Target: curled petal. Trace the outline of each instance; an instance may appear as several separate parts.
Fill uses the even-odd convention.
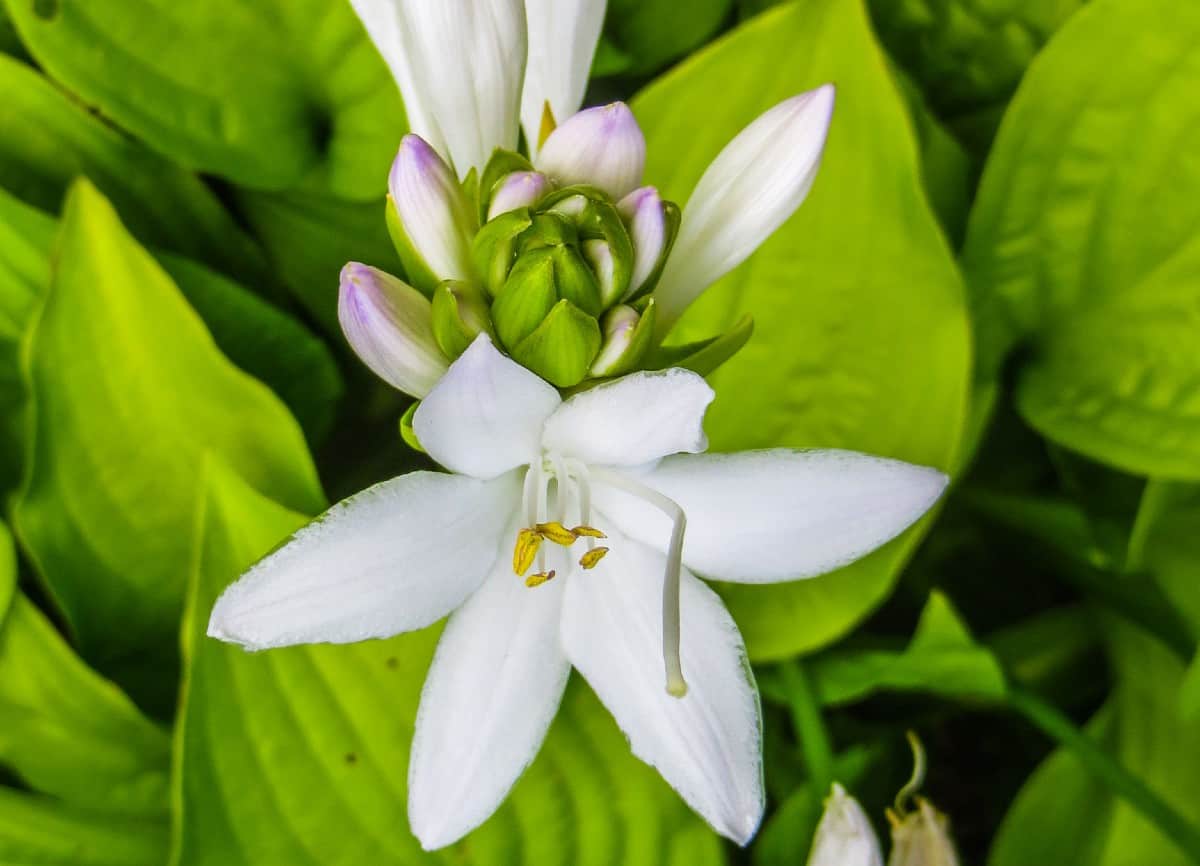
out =
[[[389,177],[389,190],[401,226],[414,251],[437,280],[468,280],[472,278],[470,243],[476,229],[471,207],[463,190],[446,164],[432,147],[419,136],[408,134],[403,138]]]
[[[728,144],[705,171],[685,207],[678,237],[654,294],[660,305],[658,324],[659,334],[666,333],[686,307],[708,286],[742,262],[799,208],[811,187],[819,166],[834,105],[834,86],[826,85],[782,102],[758,117]]]
[[[377,269],[351,261],[341,271],[338,308],[339,321],[346,338],[356,353],[372,371],[397,389],[418,398],[424,397],[446,371],[448,364],[434,340],[431,321],[430,302],[422,294],[395,277]]]
[[[521,121],[532,153],[536,154],[544,107],[548,103],[554,118],[564,120],[574,114],[581,106],[605,12],[606,0],[525,0],[528,29],[528,55],[521,104]]]
[[[623,102],[615,102],[608,105],[585,109],[567,119],[547,139],[536,160],[536,167],[560,185],[589,184],[600,188],[616,201],[637,187],[641,180],[645,161],[645,140],[633,114]]]

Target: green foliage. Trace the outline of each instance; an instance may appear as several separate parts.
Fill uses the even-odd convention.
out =
[[[699,339],[728,329],[743,313],[755,314],[755,338],[711,379],[719,395],[705,423],[715,450],[783,446],[852,448],[942,467],[954,466],[963,427],[970,359],[965,305],[960,279],[922,188],[913,131],[859,3],[812,0],[774,9],[738,29],[731,37],[700,53],[640,94],[632,106],[648,137],[648,173],[667,197],[682,202],[718,150],[757,114],[785,98],[830,80],[838,84],[838,102],[820,175],[806,204],[753,257],[707,292],[677,326],[678,340]],[[840,572],[811,581],[767,587],[730,587],[723,591],[756,659],[777,658],[824,645],[847,631],[886,596],[918,536],[914,533]]]
[[[59,802],[51,798],[0,787],[0,862],[21,866],[161,866],[168,846],[168,828],[163,823],[142,818],[114,816]]]
[[[84,4],[59,0],[4,0],[22,41],[50,75],[83,100],[188,168],[219,174],[258,189],[279,190],[300,185],[359,200],[375,197],[403,127],[403,111],[388,72],[347,3],[327,3],[320,0],[274,0],[250,4],[181,4],[160,0],[132,5],[121,0],[98,0]]]
[[[244,474],[254,484],[298,508],[319,511],[324,499],[298,426],[273,394],[229,363],[166,273],[125,231],[108,202],[88,183],[72,188],[59,232],[49,290],[28,347],[34,422],[28,482],[14,510],[15,528],[88,657],[109,661],[143,650],[170,659],[175,642],[175,623],[181,606],[196,485],[204,455],[211,452]]]
[[[654,71],[668,62],[700,46],[715,33],[732,8],[734,0],[690,0],[686,15],[679,15],[680,7],[671,0],[609,0],[604,31],[608,41],[606,50],[598,52],[599,74],[642,74]]]

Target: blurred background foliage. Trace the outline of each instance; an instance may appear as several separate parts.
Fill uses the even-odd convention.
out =
[[[758,327],[750,346],[717,373],[708,431],[717,450],[783,445],[852,447],[948,469],[956,485],[939,514],[866,560],[826,577],[790,585],[722,590],[745,633],[763,694],[770,805],[760,837],[744,852],[721,843],[630,750],[589,690],[576,678],[541,755],[497,816],[454,848],[424,855],[406,827],[404,773],[419,688],[438,630],[358,646],[298,648],[251,656],[203,637],[210,602],[245,567],[328,502],[423,463],[396,435],[405,403],[350,358],[336,328],[336,273],[347,259],[401,271],[382,224],[385,173],[406,123],[396,87],[344,0],[88,0],[0,1],[0,663],[0,866],[299,866],[303,864],[802,864],[825,791],[835,778],[855,791],[877,821],[910,770],[904,730],[918,731],[931,757],[927,793],[951,818],[965,864],[1171,865],[1200,862],[1200,76],[1200,7],[1188,0],[702,0],[611,0],[588,100],[629,99],[649,141],[648,181],[681,202],[719,147],[761,110],[801,90],[834,80],[839,98],[822,173],[807,204],[753,257],[711,289],[680,324],[680,336],[712,333],[752,311]]]

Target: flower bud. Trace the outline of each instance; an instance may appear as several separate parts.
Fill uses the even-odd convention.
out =
[[[655,188],[647,186],[636,189],[618,202],[616,208],[628,227],[633,249],[633,264],[630,285],[625,297],[631,298],[651,291],[663,269],[679,226],[680,214],[678,206],[661,198]]]
[[[524,171],[510,173],[498,181],[491,194],[487,215],[489,221],[504,213],[514,210],[534,206],[550,189],[550,183],[544,174],[532,171]]]
[[[389,177],[389,227],[398,252],[411,280],[423,291],[430,294],[438,282],[448,279],[472,279],[470,241],[477,228],[476,215],[456,177],[439,155],[419,136],[408,134],[403,138]]]
[[[834,783],[830,794],[825,803],[825,809],[815,833],[813,844],[808,861],[808,866],[883,866],[882,852],[876,835],[860,805],[840,784]]]
[[[400,280],[384,272],[352,261],[342,269],[339,292],[338,313],[343,332],[353,349],[370,369],[394,387],[415,397],[423,397],[446,371],[448,364],[435,342],[432,331],[430,302],[420,293]]]
[[[552,244],[537,247],[521,254],[511,271],[492,308],[492,314],[500,341],[510,352],[534,331],[560,300],[567,300],[583,313],[595,317],[602,311],[596,279],[576,248],[565,244]]]
[[[460,281],[445,281],[435,290],[432,301],[432,329],[435,340],[445,356],[451,360],[457,358],[481,332],[492,334],[492,326],[486,301],[476,284]]]
[[[488,222],[474,238],[471,253],[475,268],[487,293],[493,297],[497,296],[516,260],[519,246],[519,238],[533,225],[533,219],[528,209],[521,208],[504,214]]]
[[[568,300],[564,299],[557,302],[535,330],[509,350],[510,355],[518,362],[557,387],[564,388],[576,385],[587,376],[589,367],[600,348],[601,336],[599,326],[594,316],[585,313]]]
[[[948,818],[923,797],[915,797],[917,809],[901,817],[895,812],[889,810],[892,838],[892,849],[887,866],[958,866],[959,860],[950,836]]]
[[[545,141],[536,159],[535,166],[560,185],[593,184],[615,200],[619,199],[637,187],[641,180],[645,161],[645,140],[633,114],[623,102],[615,102],[608,105],[586,109],[577,113],[556,128]]]
[[[642,313],[627,305],[618,305],[608,310],[601,319],[602,333],[601,349],[590,367],[588,375],[594,378],[621,376],[636,369],[650,347],[655,311],[652,299]]]

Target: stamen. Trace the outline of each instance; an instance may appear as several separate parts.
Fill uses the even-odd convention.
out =
[[[610,548],[604,547],[596,547],[584,553],[578,563],[585,569],[593,569],[607,553]]]
[[[556,481],[556,521],[559,525],[566,523],[566,518],[570,484],[565,462],[557,453],[549,455]]]
[[[513,569],[516,576],[524,575],[532,565],[542,543],[542,536],[532,529],[521,529],[518,533],[513,556]]]
[[[550,541],[565,547],[570,547],[577,539],[573,531],[568,529],[560,522],[556,521],[541,523],[536,524],[535,531],[540,535]]]
[[[550,570],[547,572],[541,572],[533,574],[526,578],[525,583],[528,588],[534,588],[541,585],[554,578],[556,574],[555,570]]]
[[[591,514],[590,474],[586,465],[581,461],[574,459],[568,459],[567,464],[568,471],[575,478],[579,501],[579,518],[582,525],[572,530],[579,536],[586,538],[587,551],[591,551],[595,546],[595,537],[604,538],[604,534],[592,535],[599,531],[590,528]]]
[[[523,509],[527,525],[532,526],[537,521],[536,506],[537,487],[541,482],[541,469],[540,460],[536,463],[531,463],[528,468],[524,479],[523,496]]]
[[[604,539],[608,537],[599,530],[590,526],[582,525],[573,528],[569,531],[576,536],[599,539]]]
[[[680,655],[680,585],[682,546],[686,524],[686,515],[680,506],[668,497],[625,476],[598,468],[591,471],[593,479],[624,491],[656,507],[672,520],[672,532],[667,552],[667,559],[663,582],[663,651],[667,693],[675,697],[683,697],[687,692],[687,685],[682,673]]]

